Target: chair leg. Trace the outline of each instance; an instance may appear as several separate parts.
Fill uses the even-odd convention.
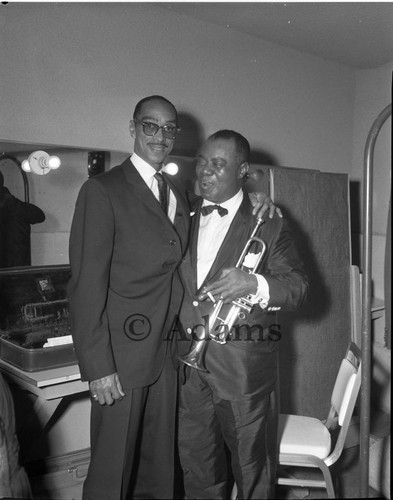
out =
[[[320,465],[320,468],[323,474],[326,485],[326,487],[328,498],[336,498],[331,474],[329,468],[326,464],[325,465],[324,463]]]
[[[289,486],[283,486],[289,489],[292,493],[291,497],[292,496],[298,498],[304,498],[308,496],[310,492],[309,488],[302,486],[297,487],[295,486],[291,486],[287,485]],[[295,477],[283,468],[280,467],[279,473],[281,477],[285,477],[291,479],[295,479]],[[279,486],[279,484],[276,485]]]

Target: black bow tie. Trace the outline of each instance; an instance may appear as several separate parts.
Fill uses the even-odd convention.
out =
[[[217,210],[220,216],[222,217],[228,214],[228,210],[224,208],[219,205],[215,204],[216,205],[208,205],[201,208],[201,212],[202,216],[205,216],[211,213],[213,212],[211,211]]]

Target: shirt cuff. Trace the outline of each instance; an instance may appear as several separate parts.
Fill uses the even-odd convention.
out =
[[[253,274],[257,279],[258,283],[257,288],[257,293],[250,295],[251,301],[254,304],[260,303],[259,304],[262,309],[266,308],[270,299],[269,285],[266,279],[262,275],[258,274]]]

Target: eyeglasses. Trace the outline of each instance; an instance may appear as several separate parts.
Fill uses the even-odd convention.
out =
[[[178,127],[169,125],[159,126],[155,123],[142,121],[135,119],[134,118],[134,122],[141,124],[143,129],[143,133],[148,136],[155,136],[161,128],[164,138],[172,140],[175,139],[177,134],[181,130]]]

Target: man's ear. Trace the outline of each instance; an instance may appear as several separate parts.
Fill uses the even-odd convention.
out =
[[[245,162],[241,164],[239,170],[238,178],[245,178],[249,170],[249,166],[250,166],[248,162]]]
[[[135,139],[136,135],[135,127],[135,123],[134,120],[130,120],[129,128],[130,134],[133,139]]]

